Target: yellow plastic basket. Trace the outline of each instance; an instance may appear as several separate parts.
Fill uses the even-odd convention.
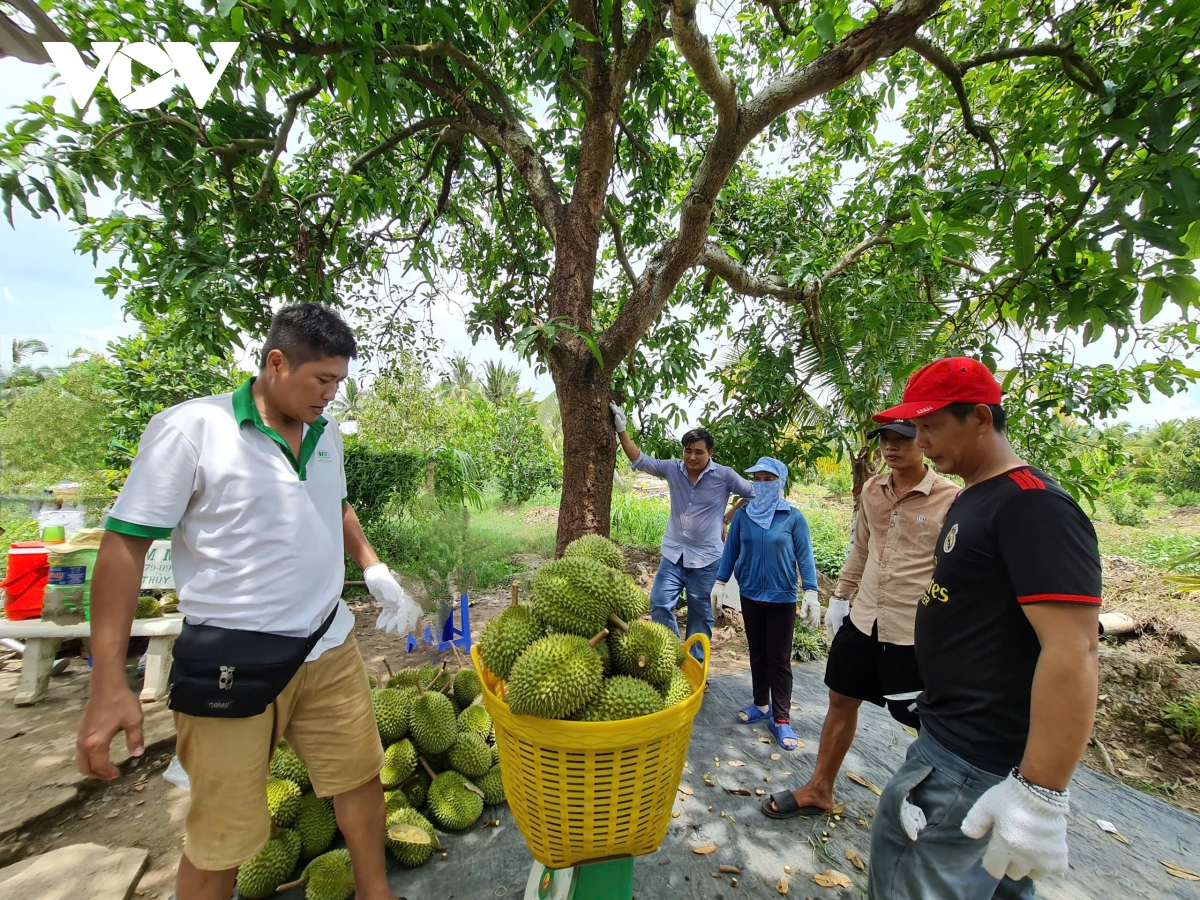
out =
[[[487,671],[476,646],[470,651],[483,685],[483,703],[493,720],[507,802],[536,862],[555,869],[616,857],[654,853],[666,833],[689,744],[692,722],[702,703],[711,650],[706,635],[692,635],[685,645],[688,650],[698,642],[703,648],[703,664],[688,653],[682,668],[694,692],[682,703],[655,714],[634,719],[599,723],[550,720],[512,714],[503,697],[507,685]]]

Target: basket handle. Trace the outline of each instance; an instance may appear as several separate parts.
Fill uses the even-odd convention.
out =
[[[708,637],[702,633],[696,633],[686,640],[683,646],[686,653],[690,654],[691,648],[698,643],[703,647],[703,659],[701,663],[702,669],[703,680],[707,681],[708,670],[710,662],[710,654],[711,646]]]

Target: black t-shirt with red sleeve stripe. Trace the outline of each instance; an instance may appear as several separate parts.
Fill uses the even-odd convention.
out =
[[[935,550],[936,567],[916,613],[915,652],[925,688],[917,703],[923,730],[947,749],[981,769],[1002,775],[1021,762],[1029,730],[1031,685],[1040,651],[1040,642],[1022,609],[1023,605],[1047,602],[1100,605],[1101,567],[1096,532],[1084,512],[1060,486],[1039,470],[1023,466],[979,483],[961,492],[948,511]]]

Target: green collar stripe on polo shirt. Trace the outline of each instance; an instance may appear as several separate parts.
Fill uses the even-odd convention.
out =
[[[232,404],[238,426],[251,421],[256,428],[271,438],[280,448],[302,481],[306,480],[306,466],[323,434],[327,421],[323,416],[310,424],[301,444],[299,460],[297,460],[288,442],[275,430],[264,423],[252,396],[252,388],[255,378],[252,377],[232,393]]]

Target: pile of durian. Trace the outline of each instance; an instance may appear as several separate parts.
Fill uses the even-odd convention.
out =
[[[599,535],[588,535],[569,544],[563,556],[540,567],[533,577],[533,603],[510,606],[482,630],[479,651],[488,671],[505,682],[501,691],[513,714],[550,719],[567,719],[594,722],[624,720],[652,714],[684,701],[693,693],[681,669],[685,652],[677,636],[665,626],[641,619],[650,612],[648,598],[624,571],[625,557],[618,546]]]

